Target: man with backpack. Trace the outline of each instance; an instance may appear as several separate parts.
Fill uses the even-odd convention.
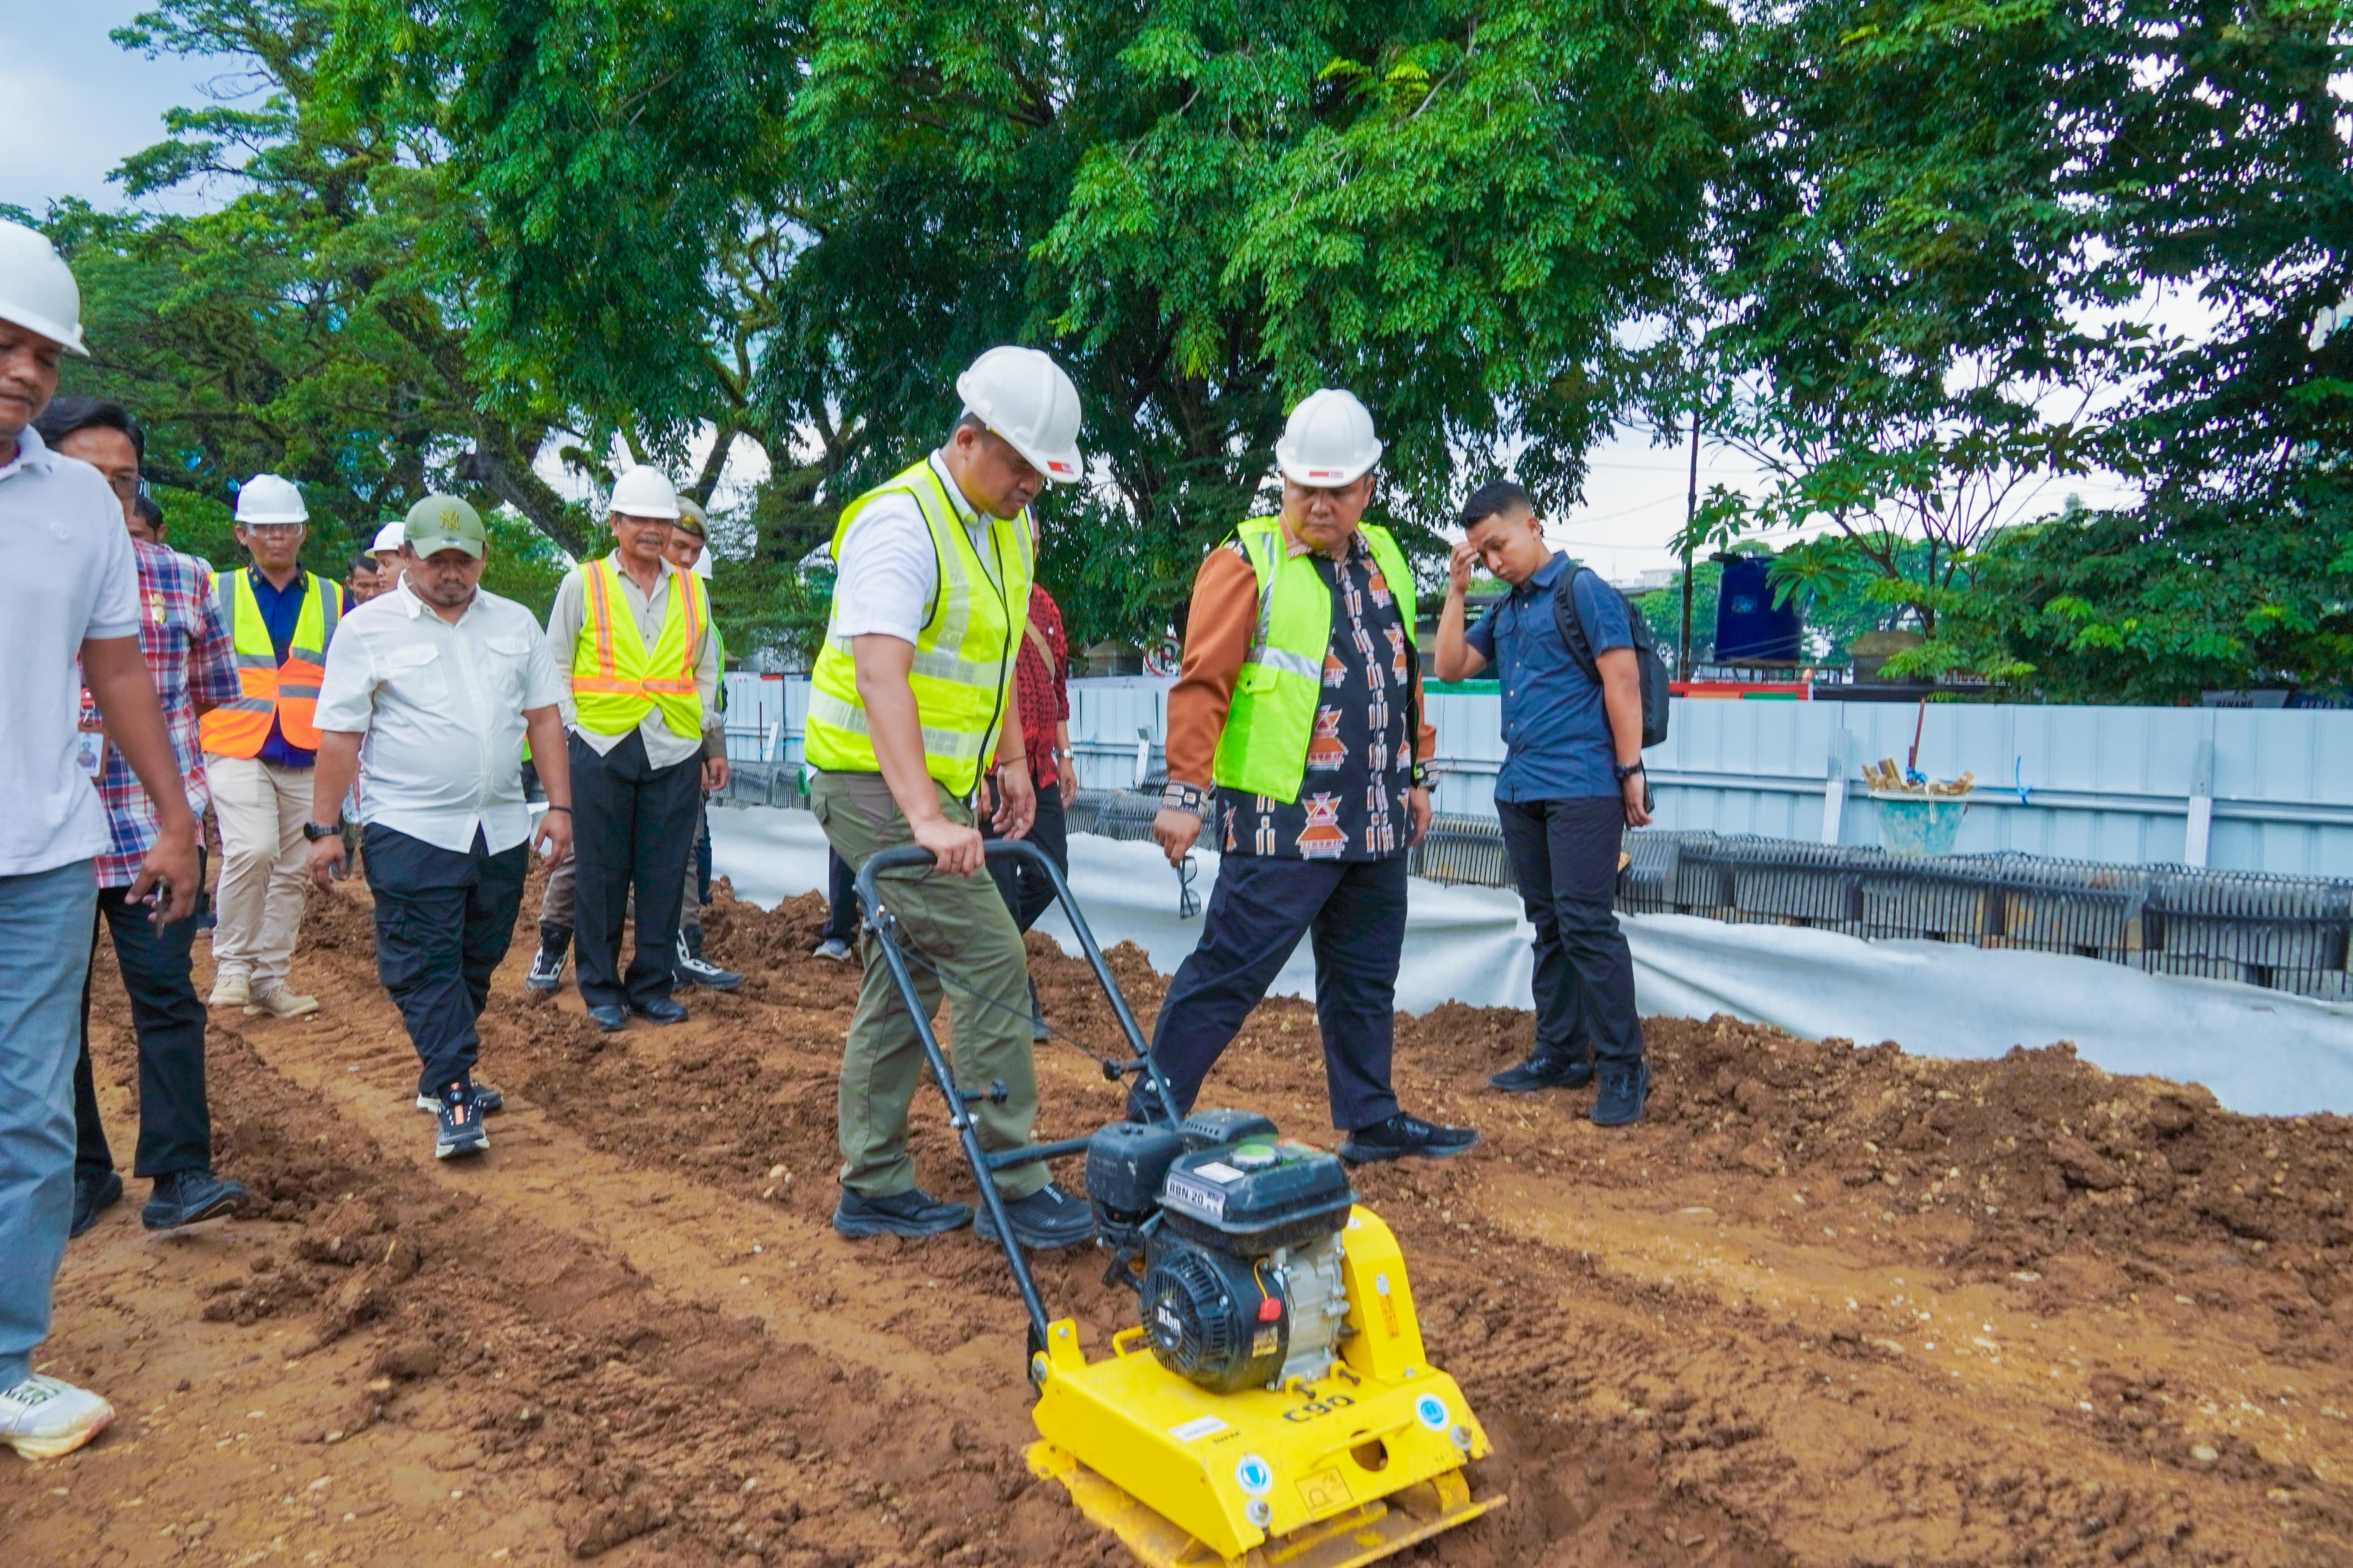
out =
[[[1622,832],[1651,820],[1641,752],[1646,742],[1645,684],[1654,686],[1652,729],[1663,731],[1664,674],[1639,612],[1595,574],[1549,548],[1527,490],[1500,479],[1475,490],[1460,514],[1466,539],[1452,552],[1449,590],[1437,630],[1436,664],[1441,679],[1465,680],[1494,666],[1502,689],[1502,726],[1507,754],[1496,779],[1495,800],[1514,877],[1535,931],[1534,987],[1538,1022],[1529,1059],[1493,1078],[1494,1087],[1513,1093],[1601,1082],[1589,1117],[1597,1126],[1622,1126],[1641,1120],[1651,1082],[1636,1007],[1630,952],[1612,910]],[[1465,631],[1465,592],[1473,564],[1481,564],[1512,588],[1474,627]]]

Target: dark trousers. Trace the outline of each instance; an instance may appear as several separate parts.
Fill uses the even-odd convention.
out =
[[[1027,858],[993,860],[988,868],[1019,931],[1027,932],[1057,899],[1050,879]],[[1039,789],[1036,819],[1026,838],[1039,847],[1067,877],[1069,865],[1066,815],[1059,785],[1049,784]],[[982,819],[983,837],[992,838],[999,837],[987,818]]]
[[[124,887],[100,890],[91,946],[101,925],[111,935],[136,1033],[139,1072],[139,1128],[132,1174],[144,1179],[211,1167],[211,1134],[206,1079],[206,1009],[192,980],[190,953],[199,922],[195,914],[160,931],[149,922],[147,907],[130,902]],[[81,1046],[74,1074],[78,1176],[97,1176],[111,1170],[113,1162],[98,1108],[89,1037],[91,984],[86,976],[81,1003]]]
[[[1183,1110],[1190,1112],[1207,1075],[1305,934],[1312,934],[1316,968],[1316,1003],[1334,1125],[1348,1132],[1383,1121],[1398,1110],[1390,1080],[1394,1034],[1394,993],[1406,926],[1409,874],[1403,854],[1372,861],[1311,861],[1228,853],[1221,861],[1199,943],[1174,977],[1159,1014],[1153,1044],[1154,1058]],[[1131,1115],[1157,1117],[1140,1084],[1130,1092]]]
[[[640,735],[634,730],[608,752],[601,756],[575,733],[570,737],[575,855],[575,917],[577,987],[586,1005],[642,1006],[671,995],[684,882],[702,800],[701,752],[659,770],[650,766]],[[626,975],[620,970],[619,948],[632,886],[635,891],[636,941]]]
[[[860,920],[855,889],[855,872],[839,853],[828,849],[829,909],[828,921],[819,934],[820,942],[833,940],[853,944],[857,940]]]
[[[1508,856],[1528,918],[1535,927],[1533,986],[1537,1016],[1536,1054],[1583,1059],[1588,1049],[1599,1063],[1638,1061],[1643,1053],[1630,949],[1614,914],[1614,899],[1624,821],[1622,802],[1615,796],[1496,804]]]
[[[472,848],[464,854],[441,847],[374,823],[365,828],[364,841],[372,873],[378,974],[401,1013],[421,1063],[419,1093],[431,1096],[470,1074],[479,1053],[478,1019],[488,997],[492,973],[508,951],[521,904],[529,850],[526,843],[490,854],[479,829]]]
[[[708,827],[707,803],[698,806],[698,826],[693,853],[693,861],[697,881],[697,899],[700,905],[706,906],[710,903],[713,869],[713,849]]]

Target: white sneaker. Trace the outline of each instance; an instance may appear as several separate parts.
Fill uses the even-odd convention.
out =
[[[837,938],[828,938],[819,943],[812,952],[811,956],[837,963],[846,963],[852,955],[853,951],[848,943]]]
[[[36,1374],[0,1394],[0,1439],[27,1459],[53,1458],[72,1452],[94,1439],[111,1423],[115,1411],[100,1395],[52,1378]]]
[[[246,1006],[251,1000],[248,976],[237,973],[227,973],[217,976],[207,1005],[211,1007]]]
[[[315,997],[297,994],[282,984],[256,995],[244,1010],[247,1016],[267,1015],[280,1018],[297,1017],[317,1013],[321,1005]]]

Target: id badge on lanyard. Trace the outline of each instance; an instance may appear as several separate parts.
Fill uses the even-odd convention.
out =
[[[76,736],[76,766],[95,783],[101,778],[105,769],[107,748],[102,718],[89,689],[83,687],[80,691],[79,710]]]

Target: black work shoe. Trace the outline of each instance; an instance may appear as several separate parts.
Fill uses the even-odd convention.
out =
[[[1050,1032],[1043,1017],[1041,1003],[1034,977],[1029,983],[1031,1036],[1033,1043],[1045,1042],[1050,1038]]]
[[[1409,1157],[1443,1158],[1458,1154],[1475,1145],[1479,1136],[1474,1130],[1434,1124],[1401,1112],[1380,1122],[1352,1131],[1337,1152],[1343,1160],[1352,1163],[1366,1163]]]
[[[544,942],[535,954],[524,981],[527,989],[538,994],[552,994],[561,988],[567,958],[568,942]]]
[[[1600,1089],[1590,1112],[1590,1120],[1596,1126],[1613,1127],[1636,1123],[1642,1118],[1651,1078],[1647,1060],[1640,1059],[1630,1064],[1610,1064],[1600,1070]]]
[[[461,1081],[442,1096],[437,1105],[436,1157],[443,1160],[485,1152],[490,1146],[476,1093]]]
[[[629,1012],[654,1024],[666,1026],[685,1023],[690,1017],[689,1011],[672,998],[661,997],[642,1005],[631,1005]]]
[[[833,1227],[843,1237],[854,1239],[886,1234],[918,1238],[954,1231],[972,1222],[973,1211],[964,1205],[937,1201],[917,1188],[876,1198],[844,1188],[832,1219]]]
[[[1490,1076],[1489,1085],[1504,1092],[1522,1093],[1555,1088],[1582,1089],[1591,1082],[1596,1073],[1592,1062],[1578,1056],[1536,1052],[1523,1062]]]
[[[207,1170],[195,1169],[166,1173],[155,1179],[149,1202],[143,1207],[141,1217],[143,1226],[150,1231],[168,1231],[246,1209],[251,1197],[242,1184],[219,1178]]]
[[[473,1087],[477,1106],[481,1114],[485,1116],[500,1112],[503,1108],[503,1093],[491,1086],[476,1083]],[[416,1100],[416,1108],[422,1112],[438,1112],[441,1101],[433,1095],[420,1092]]]
[[[124,1189],[121,1175],[110,1168],[103,1173],[86,1175],[77,1173],[74,1184],[74,1199],[69,1238],[79,1237],[90,1229],[102,1213],[121,1199]]]
[[[1093,1237],[1095,1226],[1091,1205],[1070,1196],[1050,1184],[1039,1191],[1018,1199],[1004,1199],[1004,1206],[1014,1238],[1029,1250],[1053,1250],[1085,1244]],[[975,1226],[983,1241],[996,1246],[999,1238],[985,1205],[978,1212]]]
[[[628,1024],[628,1010],[620,1005],[591,1005],[586,1009],[587,1016],[603,1032],[610,1033],[624,1030]]]
[[[703,957],[702,931],[681,929],[677,943],[674,973],[680,984],[701,986],[717,992],[733,992],[742,985],[743,975],[727,970]]]

